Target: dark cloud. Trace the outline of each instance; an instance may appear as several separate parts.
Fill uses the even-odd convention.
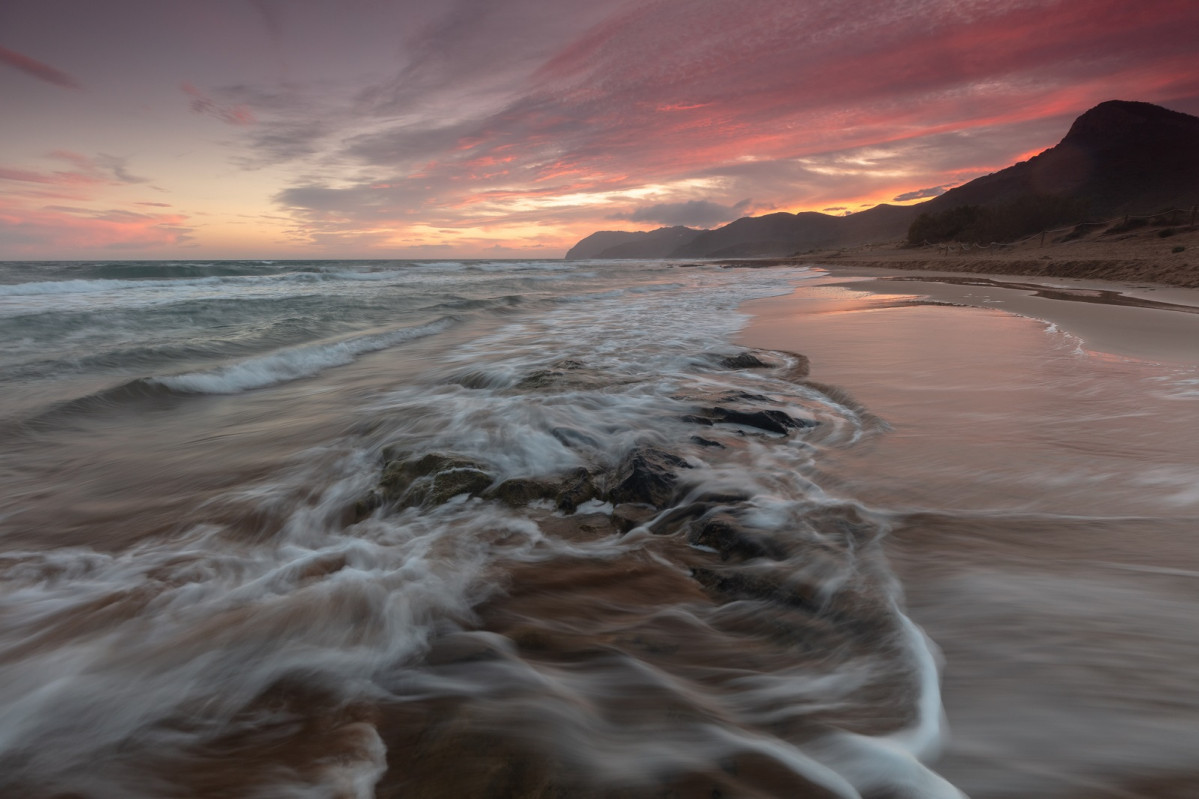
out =
[[[81,85],[74,77],[63,71],[17,52],[0,47],[0,63],[6,64],[40,80],[68,89],[82,89]]]
[[[893,202],[903,202],[934,197],[941,195],[953,185],[951,184],[919,189],[899,194],[892,199]]]
[[[149,182],[149,178],[141,177],[130,173],[126,167],[127,159],[102,153],[93,158],[96,168],[108,172],[116,182],[131,184],[144,183]]]
[[[190,98],[189,107],[193,113],[208,115],[228,124],[235,125],[247,125],[255,122],[255,117],[246,105],[221,105],[209,95],[189,83],[185,82],[180,85],[180,89]]]
[[[76,169],[71,172],[54,172],[53,176],[64,182],[81,182],[123,184],[132,184],[147,183],[150,179],[131,174],[126,167],[127,159],[102,153],[92,157],[65,150],[55,150],[48,155],[51,158],[71,164]]]
[[[401,179],[394,183],[363,183],[341,187],[335,187],[314,183],[287,188],[274,196],[274,202],[309,224],[334,229],[348,229],[357,224],[368,224],[406,219],[411,223],[415,212],[422,207],[430,193],[421,183]]]
[[[283,27],[282,18],[282,10],[273,0],[249,0],[250,5],[254,8],[272,39],[278,42],[281,36]]]
[[[739,218],[751,204],[751,200],[745,199],[732,205],[724,205],[706,200],[694,200],[672,203],[663,203],[637,208],[630,212],[614,215],[610,218],[638,222],[646,222],[672,226],[681,225],[691,227],[709,228]]]
[[[319,119],[292,121],[272,121],[255,126],[250,135],[250,154],[234,159],[238,164],[250,168],[256,168],[295,161],[320,153],[323,139],[332,133],[331,126]]]

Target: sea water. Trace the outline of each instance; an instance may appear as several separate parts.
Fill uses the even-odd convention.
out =
[[[916,530],[931,531],[928,552],[946,550],[944,529],[995,529],[996,518],[1032,518],[1051,540],[1064,509],[1001,499],[1018,482],[1000,468],[990,491],[956,493],[992,467],[912,442],[911,391],[934,391],[923,379],[887,386],[916,366],[854,357],[888,341],[889,331],[815,322],[811,349],[823,356],[809,376],[805,353],[738,347],[745,301],[821,287],[822,272],[808,268],[736,269],[676,262],[308,262],[120,262],[3,264],[0,275],[0,769],[2,792],[34,797],[291,796],[959,796],[935,761],[945,743],[939,646],[916,623],[968,643],[969,602],[939,599],[969,589],[971,571],[921,572]],[[1033,325],[1013,347],[1037,359],[1068,358],[1070,390],[1098,390],[1107,371],[1061,335]],[[1156,463],[1140,496],[1176,497],[1169,519],[1188,519],[1184,458]],[[1044,577],[1054,608],[1070,607],[1071,581],[1040,574],[1009,584],[994,569],[977,577],[986,595],[1027,599],[1018,587]],[[1138,394],[1165,408],[1185,401],[1185,380],[1161,370],[1140,376]],[[985,412],[987,425],[1052,424],[1027,404]],[[907,602],[885,551],[895,541],[904,577],[944,588]],[[989,770],[1019,749],[1002,735],[979,742]],[[950,753],[955,782],[971,783],[969,761]],[[984,700],[961,709],[977,721]]]

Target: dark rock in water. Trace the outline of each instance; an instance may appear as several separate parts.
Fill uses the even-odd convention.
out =
[[[762,557],[777,560],[783,559],[786,554],[778,544],[766,537],[755,534],[745,529],[735,517],[727,513],[717,513],[703,520],[689,537],[690,543],[711,548],[720,553],[722,561],[734,556],[743,559],[749,559]]]
[[[796,607],[812,612],[818,612],[817,587],[805,584],[793,584],[785,581],[780,573],[749,571],[742,568],[722,567],[717,569],[695,568],[691,570],[692,577],[708,590],[734,598],[754,599]]]
[[[579,505],[594,499],[600,498],[600,491],[596,484],[594,475],[585,468],[579,468],[565,479],[557,496],[557,506],[559,510],[568,513],[574,513]]]
[[[605,387],[613,384],[627,381],[609,373],[587,367],[586,363],[573,359],[562,359],[551,364],[544,368],[538,369],[527,374],[512,387],[517,391],[564,391]]]
[[[689,440],[691,443],[708,448],[725,448],[725,446],[719,442],[708,439],[698,436],[691,436]],[[710,424],[711,424],[711,420],[705,420]]]
[[[561,382],[565,374],[559,370],[544,369],[532,372],[515,384],[514,388],[518,390],[529,390],[545,388]]]
[[[352,524],[361,521],[369,516],[377,509],[383,505],[384,501],[381,495],[377,491],[364,497],[355,502],[348,512],[347,524]]]
[[[600,443],[593,437],[574,428],[566,427],[556,427],[551,429],[551,435],[561,443],[569,448],[586,447],[594,449],[600,449]]]
[[[724,391],[716,393],[675,395],[677,399],[696,403],[692,413],[679,417],[684,422],[709,426],[720,422],[736,424],[785,435],[794,430],[816,427],[817,421],[793,417],[784,411],[768,407],[779,404],[768,395],[744,391]]]
[[[716,421],[736,424],[785,435],[791,430],[808,428],[816,426],[815,420],[797,419],[780,410],[770,409],[747,411],[716,406],[706,412]]]
[[[725,403],[743,401],[758,403],[774,403],[771,397],[761,394],[744,391],[725,391],[718,395],[719,397],[718,402]]]
[[[439,505],[460,494],[467,494],[477,497],[491,485],[493,478],[487,473],[475,468],[462,467],[448,470],[433,477],[431,485],[425,493],[421,504]]]
[[[494,499],[513,507],[523,507],[531,502],[541,499],[555,499],[561,491],[561,486],[553,481],[533,478],[512,478],[504,481],[484,495],[486,499]]]
[[[480,495],[493,483],[493,477],[485,471],[485,465],[464,457],[441,453],[429,453],[416,458],[404,460],[396,459],[390,461],[384,469],[379,485],[379,492],[384,502],[396,502],[403,507],[439,505],[460,494]]]
[[[718,364],[727,369],[756,369],[771,368],[771,364],[765,362],[752,353],[747,352],[743,352],[736,355],[721,357]]]
[[[713,513],[726,511],[731,507],[741,505],[751,498],[747,494],[739,492],[735,493],[708,493],[694,498],[691,502],[672,509],[656,520],[651,529],[654,535],[669,535],[691,528],[693,520],[699,519]]]
[[[616,472],[617,485],[610,493],[610,499],[615,503],[641,503],[660,508],[668,506],[674,498],[676,484],[678,480],[677,470],[691,468],[687,461],[680,457],[667,452],[649,447],[640,447],[632,451]]]
[[[649,531],[655,535],[671,535],[689,527],[691,522],[716,508],[716,504],[703,502],[695,502],[679,507],[670,510],[655,521]]]
[[[620,533],[625,533],[648,522],[658,513],[657,509],[635,504],[620,504],[615,507],[611,516],[613,524]]]

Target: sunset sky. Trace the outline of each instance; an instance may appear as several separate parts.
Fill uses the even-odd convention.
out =
[[[1075,116],[1104,99],[1144,100],[1199,114],[1199,1],[1163,0],[348,0],[5,0],[0,3],[0,259],[560,257],[576,240],[598,229],[646,230],[672,223],[711,228],[741,216],[784,210],[855,211],[881,202],[914,201],[1030,156],[1058,142]]]

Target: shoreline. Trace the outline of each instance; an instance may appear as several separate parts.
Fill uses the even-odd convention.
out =
[[[790,295],[745,302],[739,310],[753,317],[735,340],[741,346],[800,353],[811,359],[813,379],[835,387],[887,425],[846,451],[824,453],[825,485],[890,520],[883,548],[903,596],[905,613],[928,634],[941,653],[941,699],[950,731],[932,768],[967,795],[978,798],[1197,795],[1199,780],[1189,745],[1199,727],[1199,704],[1178,690],[1193,672],[1196,555],[1191,544],[1199,498],[1194,489],[1199,450],[1187,431],[1199,399],[1199,290],[1073,279],[1021,280],[823,264]],[[1079,349],[1062,332],[1081,338]]]
[[[963,274],[949,271],[854,265],[843,263],[812,265],[826,275],[810,280],[790,295],[751,301],[741,308],[753,318],[738,337],[739,343],[766,349],[797,349],[793,332],[788,329],[797,295],[810,295],[815,287],[828,298],[825,307],[808,308],[819,312],[849,312],[901,305],[951,305],[999,311],[1047,323],[1079,339],[1081,347],[1096,357],[1114,357],[1190,367],[1199,366],[1199,289],[1077,278],[1013,281],[1010,276],[995,273]],[[770,347],[775,342],[788,346]]]

